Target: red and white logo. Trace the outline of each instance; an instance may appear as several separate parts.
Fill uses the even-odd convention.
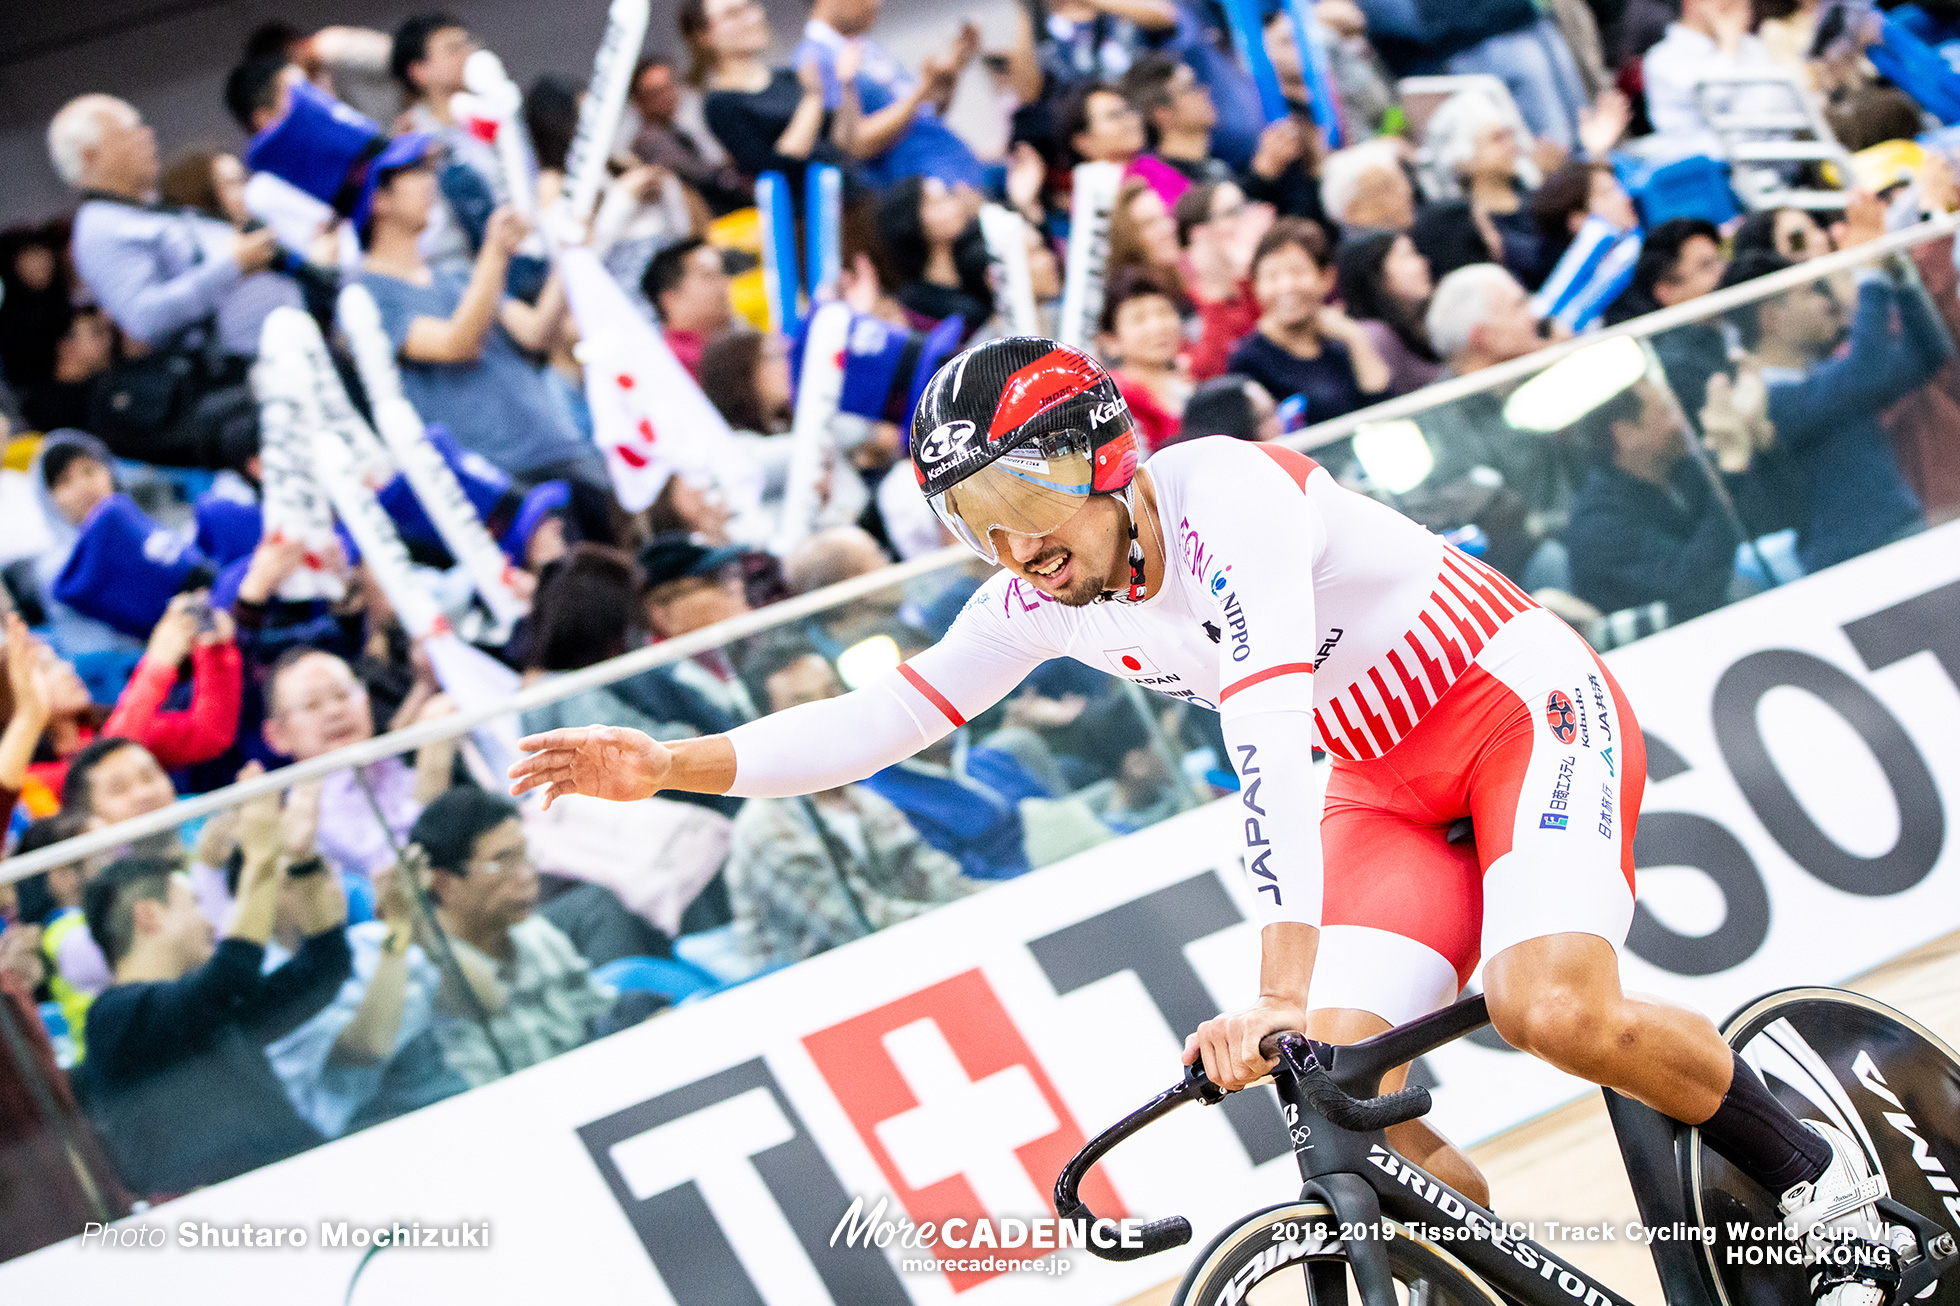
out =
[[[944,1227],[947,1220],[1041,1216],[1048,1212],[1048,1192],[1061,1168],[1087,1140],[985,975],[975,968],[804,1038],[803,1043],[911,1220]],[[1083,1197],[1098,1214],[1120,1219],[1128,1213],[1101,1171],[1092,1171],[1082,1186]],[[947,1271],[955,1294],[994,1278],[1001,1271]]]
[[[1105,650],[1105,655],[1116,674],[1128,677],[1142,676],[1155,676],[1160,673],[1153,661],[1137,645],[1124,648]]]

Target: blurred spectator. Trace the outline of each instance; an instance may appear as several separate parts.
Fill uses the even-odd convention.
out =
[[[548,574],[537,591],[524,646],[525,678],[534,683],[626,653],[633,646],[641,578],[631,556],[607,546],[584,543],[575,546]],[[662,740],[720,733],[738,722],[698,692],[680,685],[667,668],[657,668],[522,713],[524,733],[597,723],[634,727]],[[740,801],[701,795],[674,796],[679,799],[722,810]]]
[[[1466,375],[1536,351],[1546,343],[1525,291],[1506,270],[1491,264],[1478,264],[1453,271],[1438,284],[1425,315],[1426,332],[1449,375]]]
[[[991,319],[996,304],[989,278],[992,265],[972,204],[936,176],[906,177],[889,186],[878,205],[878,224],[900,284],[896,295],[918,327],[956,316],[962,318],[970,331]]]
[[[257,449],[257,415],[244,381],[245,367],[256,353],[263,319],[276,307],[301,305],[299,290],[290,278],[267,272],[278,250],[270,230],[240,233],[225,222],[150,206],[159,171],[154,136],[133,107],[108,95],[84,95],[65,104],[49,125],[49,149],[61,178],[86,194],[75,220],[72,254],[83,282],[127,337],[147,351],[143,359],[126,358],[120,366],[149,380],[173,356],[189,363],[186,379],[159,395],[154,381],[142,388],[143,399],[108,403],[93,432],[127,455],[169,465],[238,467]]]
[[[93,828],[106,827],[171,806],[177,799],[170,777],[148,750],[133,741],[106,735],[92,741],[70,759],[60,794],[62,811],[75,813]],[[134,846],[140,855],[160,855],[180,849],[178,831],[166,830],[137,841]]]
[[[1194,184],[1177,202],[1173,214],[1177,243],[1182,249],[1183,288],[1196,305],[1202,325],[1200,337],[1190,345],[1186,357],[1192,378],[1201,381],[1224,373],[1230,350],[1255,327],[1260,312],[1248,277],[1254,249],[1273,221],[1271,206],[1248,201],[1238,185],[1228,182]]]
[[[1441,377],[1443,364],[1429,340],[1423,321],[1434,289],[1429,264],[1406,234],[1378,233],[1342,242],[1336,257],[1337,288],[1348,316],[1353,318],[1390,370],[1389,396],[1407,394]]]
[[[1192,384],[1179,359],[1183,338],[1174,287],[1149,271],[1132,268],[1114,277],[1106,287],[1100,318],[1102,356],[1108,364],[1143,439],[1145,453],[1172,442]]]
[[[110,967],[88,929],[82,906],[89,878],[82,863],[69,863],[19,882],[20,920],[39,925],[41,932],[39,943],[48,998],[58,1005],[67,1027],[77,1061],[86,1057],[86,1017],[95,997],[114,980]],[[16,856],[48,847],[86,831],[87,819],[80,813],[66,812],[34,821],[22,834],[14,849]]]
[[[1621,232],[1637,232],[1642,225],[1632,200],[1608,163],[1575,160],[1564,163],[1547,176],[1530,201],[1547,268],[1557,263],[1589,217],[1602,219]]]
[[[540,207],[547,206],[563,188],[568,157],[576,134],[584,87],[567,77],[547,73],[536,77],[523,96],[522,117],[538,167],[537,191]]]
[[[1425,131],[1425,145],[1435,180],[1444,193],[1431,198],[1468,200],[1467,219],[1450,243],[1463,247],[1442,258],[1428,246],[1423,250],[1439,278],[1471,262],[1496,262],[1510,271],[1528,289],[1536,289],[1543,279],[1541,238],[1530,208],[1532,195],[1521,182],[1522,148],[1512,123],[1485,94],[1473,90],[1455,93],[1436,110]],[[1417,245],[1429,244],[1419,235]]]
[[[784,173],[794,196],[801,198],[804,171],[809,163],[848,164],[860,117],[855,47],[839,53],[831,71],[838,90],[836,111],[827,110],[825,71],[815,59],[806,59],[794,69],[770,69],[764,60],[773,40],[768,19],[759,0],[682,0],[677,12],[679,32],[691,55],[686,81],[705,92],[703,111],[709,128],[740,171],[752,177],[771,170]]]
[[[1649,382],[1641,381],[1594,410],[1579,425],[1591,466],[1574,500],[1563,539],[1569,553],[1573,594],[1607,613],[1657,602],[1666,602],[1669,624],[1677,624],[1718,607],[1728,598],[1739,537],[1699,461],[1690,452],[1671,402]]]
[[[1347,314],[1325,303],[1333,285],[1325,237],[1318,226],[1301,219],[1278,220],[1257,245],[1249,272],[1261,314],[1257,329],[1230,354],[1229,370],[1260,382],[1280,402],[1297,394],[1305,399],[1307,422],[1320,422],[1355,410],[1387,394],[1391,381],[1390,370],[1368,336]]]
[[[928,844],[895,807],[862,785],[849,785],[802,799],[750,799],[738,815],[726,871],[737,936],[746,955],[762,964],[789,964],[884,927],[917,917],[974,891],[977,885],[960,874],[958,864]],[[786,644],[769,647],[747,671],[750,682],[764,693],[771,712],[844,693],[828,661],[811,650]]]
[[[708,345],[732,326],[734,313],[720,250],[696,236],[676,242],[659,251],[649,262],[641,282],[647,301],[654,309],[668,347],[691,375],[698,380],[702,355]]]
[[[243,671],[230,614],[211,607],[206,590],[175,597],[153,630],[145,652],[101,729],[104,735],[125,737],[145,747],[165,770],[178,771],[222,756],[232,748],[239,726]],[[93,737],[85,722],[68,715],[61,726],[62,737],[82,743]],[[80,677],[64,664],[51,670],[56,684],[67,684],[66,701],[71,703]],[[50,763],[42,778],[54,788],[60,785],[59,763]],[[186,659],[193,670],[187,685],[178,678]],[[57,757],[64,756],[59,738],[47,741]]]
[[[1748,215],[1736,229],[1731,239],[1730,256],[1735,262],[1750,254],[1769,254],[1796,264],[1832,252],[1832,240],[1807,209],[1784,207],[1757,211]]]
[[[1193,183],[1233,180],[1231,166],[1211,153],[1210,137],[1219,117],[1208,92],[1189,65],[1169,54],[1154,51],[1140,59],[1120,78],[1119,88],[1143,120],[1147,141],[1154,155]]]
[[[1501,79],[1531,133],[1569,151],[1579,143],[1579,123],[1588,98],[1580,71],[1558,23],[1534,6],[1512,0],[1480,0],[1476,3],[1432,7],[1394,13],[1370,4],[1370,39],[1396,78],[1429,71],[1457,75],[1487,74]]]
[[[842,105],[842,82],[853,79],[860,118],[850,147],[868,184],[881,188],[919,175],[936,179],[949,187],[979,187],[983,181],[981,167],[970,148],[941,121],[961,75],[980,47],[979,29],[965,20],[948,49],[926,58],[915,78],[890,53],[867,35],[879,16],[882,0],[812,0],[811,15],[790,61],[799,69],[813,64],[823,73],[825,109],[835,114]]]
[[[469,276],[428,265],[416,241],[427,225],[436,191],[427,138],[400,138],[377,161],[367,200],[356,208],[356,224],[365,228],[368,251],[359,279],[374,297],[384,326],[400,357],[403,390],[425,421],[442,423],[461,446],[486,458],[522,488],[560,479],[572,488],[574,514],[586,538],[610,538],[611,483],[594,448],[578,434],[563,403],[551,391],[540,368],[519,350],[541,353],[552,347],[565,321],[563,285],[552,276],[534,306],[504,295],[509,260],[527,231],[521,218],[506,208],[491,217],[482,249]]]
[[[296,1111],[326,1138],[335,1138],[465,1091],[469,1085],[447,1065],[433,1027],[441,974],[415,939],[418,918],[409,871],[389,875],[379,906],[379,917],[347,928],[351,971],[329,1003],[309,1019],[267,1046],[265,1053]],[[292,894],[280,895],[273,940],[267,944],[268,963],[294,952],[301,928]],[[289,804],[304,801],[297,790]]]
[[[51,432],[88,423],[90,398],[97,379],[107,372],[113,362],[116,345],[116,330],[99,309],[89,304],[76,307],[63,330],[56,336],[54,369],[44,382],[24,388],[21,410],[30,428]]]
[[[485,239],[482,227],[491,210],[511,200],[495,146],[455,118],[451,105],[454,96],[464,89],[464,65],[478,47],[464,22],[454,14],[425,12],[404,19],[394,33],[388,67],[409,105],[395,124],[397,131],[426,133],[447,148],[442,182],[428,222],[417,234],[425,260],[431,267],[462,270]]]
[[[892,562],[889,556],[871,534],[855,526],[829,528],[813,533],[784,560],[784,575],[792,594],[805,594],[851,579],[880,572]],[[895,621],[906,599],[903,586],[891,585],[816,615],[804,628],[807,638],[823,656],[833,658],[852,645]]]
[[[675,175],[656,165],[643,165],[624,172],[607,184],[592,226],[592,244],[611,276],[631,294],[638,290],[643,298],[645,270],[659,251],[701,233],[710,217],[702,201],[685,187]]]
[[[88,925],[115,970],[115,984],[98,996],[90,1011],[90,1053],[79,1074],[83,1100],[119,1172],[134,1191],[153,1196],[181,1193],[290,1156],[321,1141],[319,1133],[295,1114],[262,1050],[325,1006],[350,971],[343,899],[317,861],[291,861],[283,845],[278,797],[274,795],[250,803],[240,822],[244,861],[238,909],[224,940],[213,948],[212,929],[175,862],[129,857],[107,868],[87,890]],[[300,945],[290,961],[265,975],[261,967],[280,899],[288,894]]]
[[[1078,87],[1059,107],[1059,140],[1066,150],[1063,162],[1069,169],[1082,162],[1104,162],[1122,165],[1126,179],[1133,177],[1149,184],[1166,205],[1172,205],[1191,184],[1182,173],[1145,153],[1146,140],[1141,116],[1120,91],[1108,83],[1090,82]]]
[[[1662,222],[1646,233],[1630,286],[1605,314],[1605,322],[1616,324],[1662,307],[1688,302],[1716,288],[1727,265],[1718,228],[1703,219],[1679,218]],[[1653,337],[1653,346],[1670,385],[1689,414],[1698,414],[1705,401],[1709,377],[1729,369],[1728,343],[1719,326],[1705,321],[1681,325]]]
[[[1145,181],[1131,180],[1122,184],[1111,212],[1108,253],[1104,271],[1106,282],[1128,271],[1146,272],[1175,290],[1179,299],[1184,297],[1178,224],[1171,208]]]
[[[321,784],[319,850],[338,874],[375,884],[424,807],[451,786],[457,745],[453,738],[427,744],[417,751],[412,766],[399,756],[387,757],[358,768],[333,772]],[[266,717],[262,728],[266,744],[279,754],[299,763],[373,738],[375,722],[368,690],[343,658],[301,645],[282,654],[270,669],[265,685]],[[419,664],[416,684],[388,727],[395,730],[453,713],[453,703],[439,691],[425,661]]]
[[[1725,74],[1775,73],[1778,67],[1761,40],[1751,32],[1752,14],[1749,0],[1683,0],[1679,20],[1668,24],[1664,38],[1645,52],[1641,65],[1647,115],[1653,126],[1657,160],[1668,161],[1698,155],[1721,157],[1721,142],[1707,121],[1697,87],[1704,78]],[[1729,89],[1711,88],[1709,102],[1712,112],[1726,116],[1790,110],[1790,93],[1772,85]]]
[[[0,933],[0,1021],[7,1025],[0,1033],[11,1054],[0,1062],[0,1154],[6,1155],[10,1182],[0,1190],[0,1262],[74,1236],[88,1222],[126,1215],[131,1205],[73,1096],[70,1078],[64,1074],[34,1002],[37,969],[30,949],[35,927],[13,924]]]
[[[54,586],[68,564],[82,527],[100,504],[118,492],[111,452],[100,441],[80,430],[61,429],[50,432],[37,449],[30,483],[53,543],[34,560],[34,571],[54,646],[70,658],[97,653],[127,653],[133,659],[142,647],[136,640],[102,621],[78,611],[54,597]]]
[[[594,1022],[612,1006],[614,992],[592,977],[587,961],[559,929],[534,910],[540,889],[517,808],[507,797],[463,787],[437,798],[416,821],[412,838],[427,862],[430,895],[461,976],[445,969],[435,1004],[435,1027],[446,1064],[474,1088],[507,1072],[539,1063],[589,1040]]]
[[[1265,18],[1262,41],[1292,113],[1261,128],[1256,148],[1239,180],[1250,198],[1271,204],[1281,215],[1308,218],[1329,226],[1329,216],[1323,207],[1318,177],[1328,146],[1312,117],[1311,98],[1296,43],[1290,14],[1283,5]],[[1348,57],[1349,40],[1336,40],[1329,45],[1337,106],[1352,140],[1365,140],[1393,103],[1393,95],[1376,67],[1364,36],[1366,21],[1357,8],[1351,15],[1360,22],[1351,40],[1365,52],[1361,59]],[[1337,12],[1342,6],[1332,1],[1314,6],[1315,22]]]
[[[738,436],[771,437],[788,432],[791,421],[793,395],[788,363],[789,345],[780,334],[733,330],[719,337],[698,356],[697,377],[703,392]]]
[[[1173,443],[1215,434],[1243,440],[1266,441],[1279,439],[1283,434],[1274,399],[1259,382],[1232,373],[1199,383],[1186,405],[1178,434]]]
[[[168,206],[195,210],[200,215],[243,228],[250,219],[245,204],[246,173],[243,165],[234,154],[201,148],[180,157],[163,170],[158,186],[160,200]]]
[[[640,609],[655,640],[678,637],[751,611],[745,594],[739,548],[707,548],[676,534],[652,538],[637,555],[641,572]],[[700,693],[736,719],[747,720],[759,715],[731,657],[731,647],[724,645],[695,655],[669,667],[676,682]]]
[[[1406,232],[1416,223],[1416,196],[1395,143],[1384,138],[1346,147],[1327,156],[1320,168],[1320,198],[1326,217],[1338,225],[1345,238],[1385,231]]]
[[[66,255],[69,242],[66,222],[0,232],[0,362],[0,376],[25,399],[54,377],[57,345],[73,314],[73,286]],[[46,431],[67,423],[40,426]]]
[[[630,92],[632,106],[638,115],[640,127],[632,142],[632,151],[642,162],[666,169],[698,193],[717,217],[753,205],[753,189],[718,148],[713,159],[697,138],[677,122],[682,102],[681,78],[666,55],[654,54],[642,58],[635,71]]]
[[[1532,200],[1532,213],[1540,231],[1548,272],[1534,299],[1535,310],[1575,333],[1592,328],[1624,293],[1635,275],[1643,239],[1634,205],[1607,164],[1568,163],[1555,170]]]
[[[892,803],[931,846],[957,859],[962,875],[975,880],[1006,880],[1032,869],[1029,831],[1021,806],[1024,800],[1046,800],[1056,796],[1008,751],[971,744],[970,728],[963,726],[906,760],[879,771],[863,782],[863,787]],[[900,659],[909,659],[932,644],[932,636],[902,625],[891,631]]]
[[[1768,390],[1768,414],[1778,442],[1801,470],[1805,504],[1796,553],[1807,571],[1817,571],[1924,528],[1923,509],[1901,474],[1880,420],[1885,408],[1925,383],[1953,354],[1953,345],[1918,285],[1886,266],[1858,269],[1856,305],[1849,322],[1847,350],[1836,353],[1846,337],[1846,313],[1827,281],[1809,282],[1739,307],[1730,316],[1744,347],[1759,361]],[[1732,284],[1791,266],[1775,255],[1751,254],[1729,271]]]

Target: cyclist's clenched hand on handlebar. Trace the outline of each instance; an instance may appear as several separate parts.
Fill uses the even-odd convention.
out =
[[[1207,1077],[1224,1089],[1234,1090],[1246,1087],[1268,1073],[1276,1063],[1260,1054],[1259,1043],[1266,1034],[1284,1030],[1304,1030],[1306,1023],[1306,1009],[1290,1000],[1268,997],[1249,1009],[1214,1017],[1198,1027],[1187,1039],[1182,1061],[1188,1065],[1202,1058]]]

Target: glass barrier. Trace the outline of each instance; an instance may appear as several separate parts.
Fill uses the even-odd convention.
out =
[[[134,746],[88,755],[81,780],[99,827],[56,843],[45,825],[0,867],[0,889],[38,930],[8,929],[0,943],[0,1258],[76,1233],[82,1224],[212,1183],[432,1102],[1187,809],[1232,786],[1216,717],[1067,661],[1044,664],[1017,692],[936,747],[861,784],[799,800],[675,796],[622,805],[575,798],[524,816],[499,796],[494,757],[515,730],[612,723],[670,739],[717,732],[751,715],[863,685],[945,631],[988,569],[954,549],[753,611],[738,569],[699,580],[708,625],[620,657],[534,675],[515,698],[378,733],[381,695],[329,654],[283,660],[264,688],[275,743],[298,761],[286,769],[178,802],[156,761]],[[1930,227],[1798,270],[1312,429],[1298,441],[1347,485],[1380,498],[1488,560],[1605,649],[1890,541],[1960,509],[1951,445],[1960,431],[1949,227]]]

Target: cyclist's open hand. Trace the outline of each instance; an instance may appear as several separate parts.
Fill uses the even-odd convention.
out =
[[[534,788],[545,787],[545,807],[566,794],[579,794],[616,801],[633,801],[652,796],[664,785],[674,765],[670,749],[641,731],[625,728],[594,726],[558,729],[523,738],[518,745],[527,753],[509,768],[512,795],[520,795]]]
[[[1222,1088],[1234,1090],[1246,1087],[1268,1073],[1275,1063],[1259,1054],[1258,1044],[1266,1034],[1283,1030],[1305,1030],[1306,1012],[1302,1007],[1280,999],[1262,998],[1258,1004],[1240,1012],[1223,1014],[1205,1022],[1187,1038],[1182,1061],[1188,1065],[1202,1058],[1208,1077]]]

